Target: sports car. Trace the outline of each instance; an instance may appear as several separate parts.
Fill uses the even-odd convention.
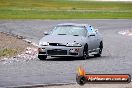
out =
[[[100,57],[102,53],[103,45],[103,38],[99,31],[90,25],[89,24],[85,24],[67,23],[62,23],[64,24],[59,24],[57,25],[51,30],[49,32],[45,32],[44,35],[45,35],[41,40],[40,38],[38,49],[38,58],[41,60],[46,60],[47,58],[47,56],[56,57],[79,57],[84,60],[88,58],[90,54],[96,56],[96,57]]]

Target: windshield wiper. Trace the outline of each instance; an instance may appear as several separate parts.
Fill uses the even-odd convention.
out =
[[[65,34],[57,34],[60,35],[67,35]]]

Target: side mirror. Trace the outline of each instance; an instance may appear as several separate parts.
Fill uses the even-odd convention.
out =
[[[90,33],[89,36],[95,36],[95,33]]]
[[[44,35],[49,35],[48,32],[44,32]]]
[[[95,29],[95,32],[98,32],[98,29]]]

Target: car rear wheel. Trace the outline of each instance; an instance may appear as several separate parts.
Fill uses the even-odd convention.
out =
[[[94,54],[95,57],[100,57],[102,53],[103,45],[103,43],[101,41],[99,48],[99,50],[97,54]]]
[[[45,55],[38,55],[38,58],[41,60],[46,60],[47,56]]]

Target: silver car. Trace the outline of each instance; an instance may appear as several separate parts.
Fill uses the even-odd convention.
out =
[[[61,24],[59,24],[55,27],[49,32],[48,33],[46,32],[44,37],[39,41],[38,54],[38,58],[41,60],[46,60],[47,56],[56,57],[81,57],[82,59],[86,59],[90,56],[88,55],[91,54],[97,57],[100,57],[102,52],[103,46],[103,39],[101,35],[98,31],[98,30],[93,28],[91,25],[85,24],[66,23],[65,23]]]

